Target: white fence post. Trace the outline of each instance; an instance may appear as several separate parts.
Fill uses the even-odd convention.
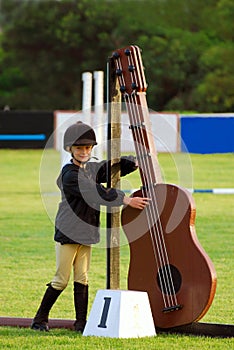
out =
[[[88,72],[84,72],[85,73],[82,73],[83,88],[82,101],[82,112],[84,120],[84,122],[90,125],[91,125],[91,116],[92,96],[92,73]]]
[[[95,120],[93,124],[97,126],[95,131],[96,131],[97,136],[98,144],[97,148],[94,149],[95,153],[95,154],[99,160],[102,160],[103,156],[104,147],[103,141],[105,137],[104,132],[104,100],[104,90],[103,85],[104,79],[104,75],[103,71],[94,71],[94,116]]]

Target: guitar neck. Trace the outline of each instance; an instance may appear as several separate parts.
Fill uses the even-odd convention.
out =
[[[136,153],[137,155],[142,182],[144,186],[149,186],[157,183],[161,183],[162,179],[155,146],[146,98],[146,94],[147,86],[144,73],[144,69],[141,57],[141,53],[139,47],[135,46],[130,46],[126,48],[119,49],[112,54],[115,60],[116,72],[119,81],[120,89],[125,101],[130,121],[130,127],[132,131]]]
[[[139,166],[140,173],[143,186],[147,186],[151,184],[161,183],[162,179],[154,138],[151,125],[145,92],[140,92],[134,96],[124,96],[130,122],[130,126],[132,133]]]

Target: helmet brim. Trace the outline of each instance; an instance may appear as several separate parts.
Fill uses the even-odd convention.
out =
[[[72,146],[83,146],[83,145],[85,146],[90,145],[94,146],[97,145],[97,142],[92,140],[80,139],[82,140],[78,140],[73,143]]]

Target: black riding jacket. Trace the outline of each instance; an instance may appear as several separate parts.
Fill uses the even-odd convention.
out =
[[[55,221],[55,234],[54,239],[62,244],[73,243],[78,243],[88,245],[98,243],[100,239],[99,227],[100,219],[100,205],[111,206],[121,206],[125,195],[123,191],[112,188],[106,188],[101,184],[107,182],[107,168],[108,164],[106,161],[98,162],[93,162],[89,161],[84,168],[78,166],[71,162],[63,167],[61,172],[57,180],[57,184],[61,192],[61,200]],[[135,159],[132,155],[127,157],[121,157],[120,163],[121,177],[136,170]]]

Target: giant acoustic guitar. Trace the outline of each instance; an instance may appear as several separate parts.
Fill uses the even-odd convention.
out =
[[[156,328],[168,328],[188,324],[198,320],[203,317],[209,308],[214,298],[216,287],[216,273],[211,261],[198,241],[195,230],[195,216],[196,212],[194,200],[189,192],[185,189],[176,185],[163,183],[152,133],[146,98],[146,84],[140,49],[136,46],[131,46],[116,50],[113,55],[121,92],[125,101],[137,156],[142,184],[142,189],[138,191],[132,196],[142,196],[151,198],[150,204],[142,211],[127,206],[122,209],[122,225],[128,240],[130,249],[130,260],[128,276],[128,288],[132,290],[147,291]]]

